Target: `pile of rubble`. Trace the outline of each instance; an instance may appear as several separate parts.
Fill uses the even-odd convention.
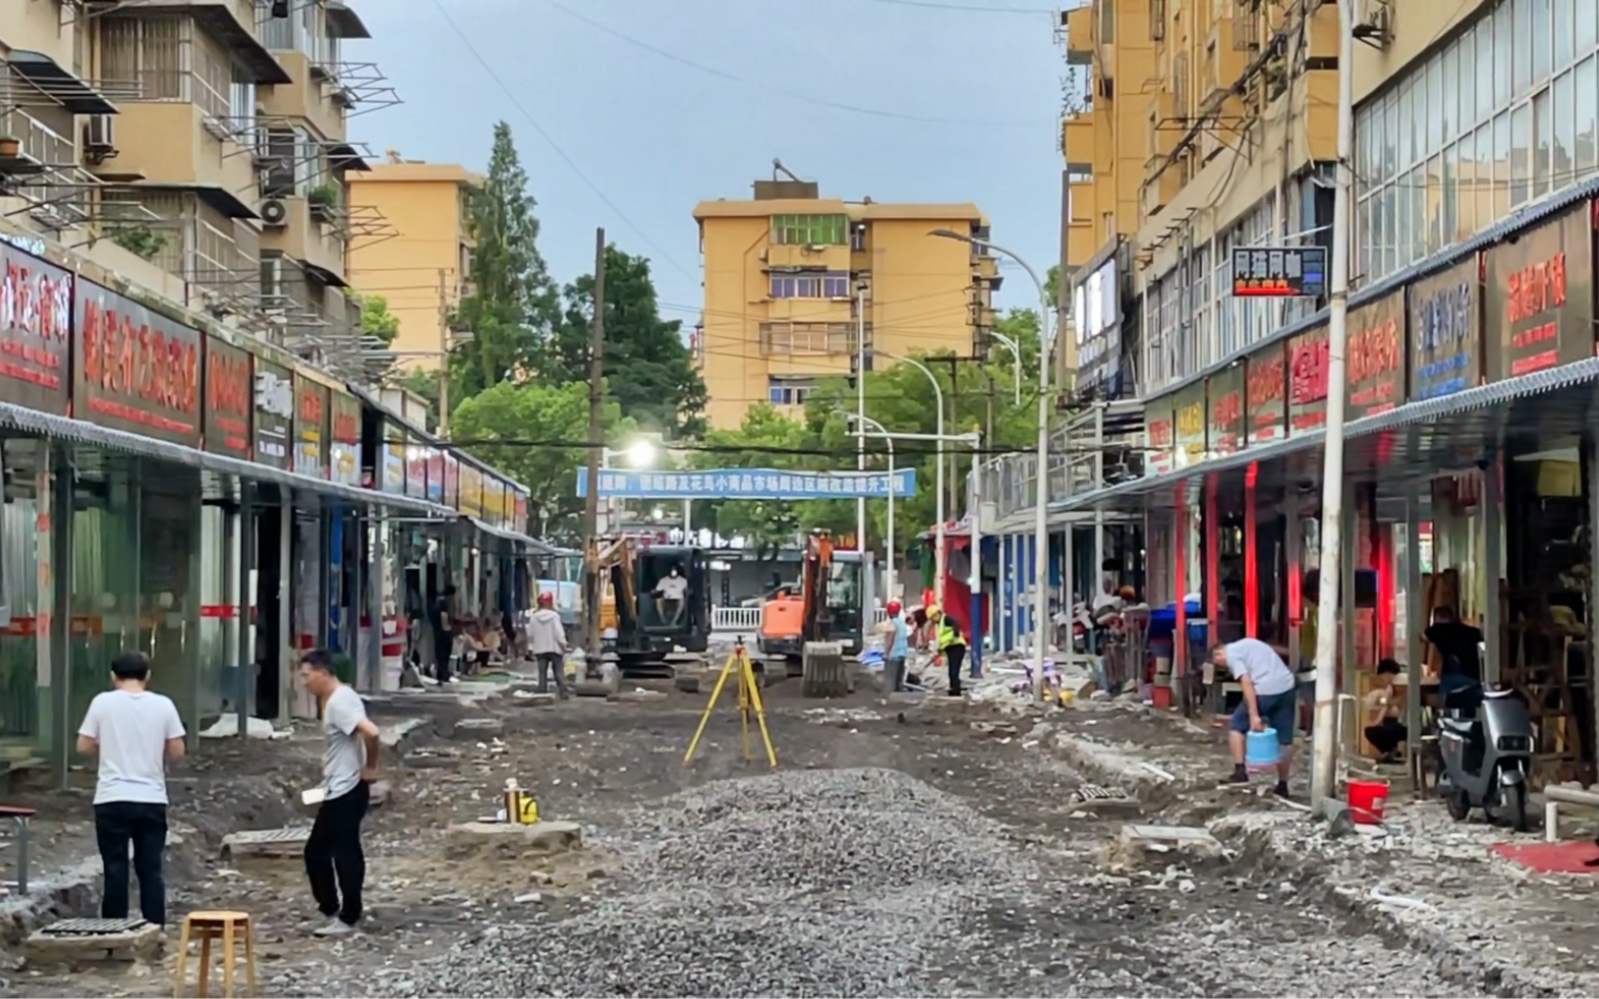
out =
[[[627,857],[620,889],[561,922],[503,926],[476,944],[415,967],[412,975],[375,984],[392,996],[671,995],[695,996],[927,994],[939,975],[922,957],[940,953],[919,943],[964,937],[989,900],[1025,892],[1038,873],[1006,844],[1001,828],[948,795],[895,771],[867,769],[799,772],[719,782],[665,799],[637,817],[615,842]]]

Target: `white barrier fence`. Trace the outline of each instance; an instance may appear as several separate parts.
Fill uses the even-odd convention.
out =
[[[755,633],[760,628],[762,607],[715,607],[712,611],[712,632],[738,632]],[[873,617],[874,625],[882,622],[886,617],[886,611],[882,608],[876,608]]]

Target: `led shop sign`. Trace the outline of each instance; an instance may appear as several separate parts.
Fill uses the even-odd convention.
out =
[[[1322,247],[1233,249],[1232,261],[1233,295],[1237,297],[1281,298],[1286,297],[1320,297],[1326,294],[1326,250]]]

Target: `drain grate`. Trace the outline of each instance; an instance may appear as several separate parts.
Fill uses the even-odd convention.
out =
[[[1083,784],[1072,794],[1075,800],[1081,802],[1115,800],[1125,800],[1130,797],[1125,791],[1115,788],[1108,788],[1093,784]]]
[[[107,936],[131,932],[148,924],[141,918],[69,918],[53,924],[42,931],[47,936]]]
[[[287,827],[275,829],[243,831],[231,834],[226,839],[234,845],[283,843],[297,843],[307,839],[311,831],[309,827]]]

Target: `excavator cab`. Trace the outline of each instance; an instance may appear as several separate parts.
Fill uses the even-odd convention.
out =
[[[801,669],[805,642],[834,641],[842,643],[847,654],[858,654],[862,648],[862,624],[864,600],[864,562],[859,552],[836,551],[826,531],[815,531],[808,537],[798,584],[779,593],[763,606],[757,648],[763,657],[785,659],[789,675],[797,675]]]
[[[710,619],[707,562],[703,548],[675,546],[641,547],[626,539],[612,539],[595,546],[594,561],[599,575],[597,583],[602,633],[614,634],[614,647],[625,675],[644,675],[660,672],[668,657],[678,648],[700,654],[708,648]]]

